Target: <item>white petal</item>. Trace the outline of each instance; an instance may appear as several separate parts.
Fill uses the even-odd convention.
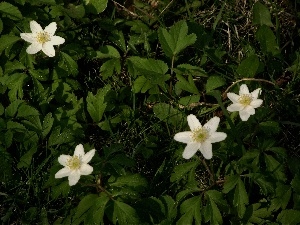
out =
[[[192,142],[192,132],[190,131],[184,131],[186,132],[182,132],[175,134],[174,138],[175,140],[183,143],[187,143]]]
[[[249,94],[249,90],[246,84],[242,84],[240,87],[239,94],[240,96],[244,94]]]
[[[57,26],[56,22],[53,22],[51,23],[47,26],[45,27],[44,31],[48,33],[52,36],[53,36],[57,28]]]
[[[30,28],[32,32],[33,33],[42,32],[43,30],[41,26],[35,21],[31,21],[30,24]]]
[[[87,164],[82,164],[80,170],[80,174],[83,175],[88,175],[92,173],[93,171],[93,167]]]
[[[248,114],[253,115],[255,114],[255,110],[252,106],[248,105],[248,107],[247,105],[243,111],[246,111]]]
[[[213,143],[219,142],[225,140],[227,136],[227,134],[223,132],[216,132],[212,134],[209,139],[210,142]]]
[[[183,154],[182,155],[184,159],[190,159],[197,151],[200,148],[201,144],[199,143],[188,143],[184,150]]]
[[[42,45],[36,42],[32,43],[26,50],[26,52],[29,54],[35,54],[41,50],[42,49]]]
[[[42,50],[46,55],[50,57],[54,57],[55,55],[55,50],[53,46],[50,42],[47,42],[43,44]]]
[[[74,156],[76,155],[77,156],[82,156],[83,157],[85,155],[83,145],[81,144],[79,144],[75,147]]]
[[[65,39],[59,36],[53,36],[51,39],[50,43],[53,45],[59,45],[64,43],[65,41]]]
[[[201,123],[199,121],[196,117],[195,115],[191,114],[187,116],[187,118],[188,124],[190,128],[192,131],[200,127],[202,127]]]
[[[78,170],[74,171],[72,171],[69,176],[68,178],[69,182],[69,185],[72,186],[74,185],[79,181],[80,177],[80,171]]]
[[[204,124],[203,128],[204,126],[209,132],[209,134],[211,134],[215,132],[216,131],[220,121],[220,118],[216,116],[212,118],[205,124]]]
[[[69,168],[65,167],[61,169],[55,174],[55,178],[60,178],[64,177],[69,176],[71,171],[70,172]]]
[[[242,110],[238,112],[240,113],[239,114],[242,121],[247,121],[249,119],[250,115],[247,111],[243,110]]]
[[[36,41],[35,35],[34,35],[31,33],[21,33],[20,35],[22,39],[23,39],[28,42],[32,43]]]
[[[61,155],[60,157],[59,155],[58,161],[61,165],[66,166],[66,162],[72,157],[69,155]]]
[[[200,151],[203,155],[205,159],[211,159],[212,157],[212,144],[208,141],[207,141],[203,143],[202,144],[200,148]]]
[[[95,154],[95,149],[93,149],[91,150],[85,154],[82,158],[82,162],[84,163],[88,163],[93,157]]]
[[[252,92],[251,93],[252,97],[255,99],[257,99],[259,94],[261,93],[261,88],[259,88],[257,89]]]
[[[233,103],[237,103],[239,98],[240,98],[240,96],[234,93],[227,93],[227,96]]]
[[[227,109],[229,112],[233,112],[242,110],[244,107],[244,106],[239,103],[233,103],[235,104],[231,104],[231,105],[227,107]]]
[[[260,107],[263,102],[263,100],[259,99],[255,99],[257,100],[253,100],[250,105],[254,108],[256,108]]]

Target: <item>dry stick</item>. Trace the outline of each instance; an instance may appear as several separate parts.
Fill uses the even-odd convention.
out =
[[[163,9],[158,17],[160,17],[168,7],[172,4],[174,0],[173,0],[169,2],[167,6]]]
[[[116,5],[120,7],[125,11],[131,15],[135,17],[138,17],[138,15],[133,12],[129,10],[125,7],[117,2],[113,0],[111,1]]]
[[[265,82],[271,84],[275,86],[276,85],[272,82],[267,80],[254,78],[243,78],[243,79],[236,81],[231,85],[227,88],[223,94],[223,99],[225,99],[227,95],[227,92],[236,84],[243,81],[252,81]]]

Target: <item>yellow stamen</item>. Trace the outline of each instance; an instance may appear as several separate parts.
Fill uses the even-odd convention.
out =
[[[71,170],[75,170],[80,168],[81,164],[81,160],[78,156],[74,156],[72,157],[68,160],[66,164]]]
[[[50,35],[48,32],[39,32],[36,37],[37,41],[42,44],[43,44],[51,40]]]
[[[253,99],[251,95],[252,94],[245,94],[241,95],[239,99],[238,98],[239,103],[243,105],[243,106],[247,106],[250,105]]]
[[[201,143],[205,141],[209,136],[209,132],[206,128],[202,127],[203,128],[199,128],[193,131],[192,132],[192,137],[195,142],[199,142]]]

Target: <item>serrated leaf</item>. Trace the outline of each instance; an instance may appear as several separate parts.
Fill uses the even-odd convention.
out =
[[[174,169],[172,174],[171,175],[170,180],[171,182],[175,182],[180,181],[180,180],[185,178],[185,175],[195,168],[199,165],[198,161],[194,161],[192,162],[188,162],[183,164],[177,165]]]
[[[26,104],[22,104],[18,109],[18,112],[17,117],[23,117],[25,118],[29,116],[39,116],[40,114],[38,110],[33,107]]]
[[[267,7],[258,1],[254,4],[253,9],[253,24],[260,25],[265,25],[270,26],[272,27],[273,25],[271,19],[271,15]]]
[[[223,188],[223,193],[227,193],[233,189],[236,185],[237,184],[239,179],[239,175],[229,175],[225,177],[225,180]]]
[[[52,114],[50,111],[44,118],[42,128],[42,137],[45,138],[50,131],[53,125],[54,119],[52,116]]]
[[[245,186],[242,180],[239,178],[236,186],[234,196],[233,203],[236,208],[237,206],[238,216],[242,219],[245,212],[246,209],[245,204],[246,206],[249,202],[248,195],[246,191]]]
[[[48,141],[48,146],[59,145],[73,141],[74,139],[72,132],[68,129],[63,129],[61,133],[61,128],[62,127],[58,126],[56,127],[55,127],[51,133],[51,134]]]
[[[78,18],[83,18],[85,14],[85,9],[83,5],[81,4],[77,5],[69,4],[67,9],[65,9],[65,11],[71,18],[75,18],[80,19]]]
[[[237,69],[237,73],[243,77],[244,78],[253,78],[258,70],[259,66],[259,60],[257,56],[255,55],[250,55],[250,56],[243,60],[240,64]]]
[[[120,55],[117,49],[112,46],[108,45],[102,47],[100,47],[99,51],[96,51],[96,56],[93,58],[101,58],[99,59],[108,58],[120,58]]]
[[[108,195],[106,193],[102,192],[99,197],[98,197],[94,200],[94,204],[91,209],[91,211],[88,216],[89,221],[85,221],[87,225],[88,224],[97,224],[104,225],[103,216],[104,218],[105,209],[106,205],[110,199]],[[92,222],[91,220],[92,218]]]
[[[17,7],[9,3],[5,2],[1,2],[0,5],[0,12],[4,14],[5,15],[6,15],[13,20],[19,20],[23,18],[22,14],[21,13]],[[1,44],[1,40],[0,42]],[[1,49],[0,51],[1,53]]]
[[[188,27],[186,22],[184,21],[179,21],[171,27],[169,33],[166,29],[162,28],[161,27],[158,31],[159,42],[161,43],[162,47],[163,50],[168,57],[171,58],[176,55],[183,50],[188,46],[194,44],[197,38],[195,34],[191,34],[187,35],[188,33]]]
[[[207,81],[206,86],[206,92],[209,92],[213,90],[226,84],[224,78],[220,77],[221,76],[213,75],[215,76],[210,76]]]
[[[114,73],[115,71],[118,75],[119,74],[121,70],[121,66],[120,61],[118,58],[112,58],[103,63],[100,68],[100,73],[102,77],[104,80],[108,78],[109,77],[111,77]]]
[[[14,117],[17,112],[19,107],[24,101],[22,100],[16,99],[18,100],[16,100],[12,102],[11,103],[5,110],[5,116],[8,117]]]
[[[199,102],[200,98],[200,95],[192,95],[190,96],[182,97],[180,98],[178,103],[182,105],[187,106],[193,103],[195,103]]]
[[[84,0],[84,2],[88,11],[89,12],[94,14],[98,14],[102,12],[106,9],[108,1],[109,0]]]
[[[277,211],[279,208],[286,209],[287,206],[291,197],[292,191],[289,185],[285,185],[281,183],[277,182],[277,186],[275,192],[275,197],[271,200],[271,204],[269,208],[272,211]]]
[[[267,208],[260,208],[261,204],[262,203],[256,203],[254,204],[253,204],[248,207],[247,207],[244,218],[249,218],[247,222],[250,223],[258,224],[262,224],[265,222],[266,222],[264,218],[268,218],[272,213],[273,212],[269,209]]]
[[[133,86],[134,93],[140,93],[138,92],[144,93],[153,87],[153,84],[149,81],[151,80],[146,79],[144,76],[140,76],[134,81]]]
[[[17,168],[23,168],[21,167],[29,168],[31,164],[31,162],[34,152],[35,154],[37,150],[37,146],[35,145],[34,145],[30,148],[30,150],[25,153],[20,159],[20,161],[17,166]]]
[[[87,195],[83,198],[82,199],[79,203],[77,207],[76,212],[73,218],[73,223],[71,224],[80,224],[80,222],[84,221],[85,217],[86,217],[89,210],[94,206],[95,202],[94,200],[98,198],[99,197],[95,194],[91,194]]]
[[[279,123],[275,121],[264,121],[260,123],[259,122],[259,127],[265,134],[273,136],[274,134],[278,134],[280,131],[281,130],[280,127]]]
[[[74,61],[72,57],[67,54],[63,52],[60,52],[60,60],[58,64],[59,67],[67,72],[68,74],[73,75],[77,75],[78,73],[78,66],[76,62]]]
[[[178,225],[195,224],[201,224],[201,199],[199,196],[195,196],[193,197],[188,199],[183,202],[180,206],[180,212],[182,216],[181,217],[177,222],[176,224]]]
[[[196,86],[191,75],[188,76],[188,80],[187,80],[182,76],[180,74],[176,74],[176,76],[178,80],[178,82],[176,82],[176,88],[178,88],[189,92],[193,94],[199,94],[198,88]]]
[[[17,122],[11,121],[11,120],[7,122],[7,129],[16,130],[20,132],[22,132],[26,131],[26,130],[25,126]]]
[[[272,156],[267,154],[265,154],[265,160],[267,168],[267,170],[273,174],[275,178],[279,180],[284,181],[286,180],[286,175],[285,175],[283,166]]]
[[[135,69],[137,70],[140,75],[142,75],[153,83],[157,83],[158,84],[162,81],[167,80],[168,77],[164,74],[168,71],[168,65],[164,63],[164,62],[160,60],[151,59],[145,59],[138,57],[133,56],[135,57],[130,57],[129,60],[133,64]]]
[[[108,85],[103,88],[98,90],[97,94],[95,95],[94,95],[90,92],[88,93],[87,100],[87,109],[90,115],[95,123],[99,123],[101,120],[106,107],[107,103],[104,102],[104,99],[106,95],[111,88],[111,87],[112,86]]]
[[[11,35],[2,35],[0,38],[0,54],[7,48],[12,46],[13,44],[21,39],[20,37]]]
[[[117,201],[113,201],[113,208],[112,219],[114,224],[124,225],[133,224],[131,225],[136,225],[140,224],[140,222],[138,218],[138,216],[135,209],[129,205],[123,202]]]
[[[173,108],[172,106],[166,103],[158,103],[154,105],[153,109],[155,116],[161,120],[165,120],[168,123],[173,125],[174,126],[181,124],[184,120],[184,116],[181,111],[178,110]]]
[[[223,223],[222,216],[219,210],[219,209],[214,201],[210,198],[209,197],[206,206],[204,208],[203,214],[205,221],[206,222],[210,221],[210,224],[218,225]]]
[[[144,190],[147,186],[147,181],[145,178],[138,174],[134,174],[130,175],[127,175],[121,176],[116,179],[112,179],[114,180],[110,182],[110,186],[115,187],[130,187],[137,190]]]
[[[279,55],[280,53],[279,47],[276,41],[276,38],[274,34],[271,29],[267,26],[265,25],[263,25],[259,27],[255,35],[257,40],[259,41],[261,49],[264,54],[269,54],[269,53],[275,56]]]
[[[277,221],[281,223],[282,224],[294,225],[298,225],[300,222],[300,212],[299,210],[289,209],[287,210],[283,210],[277,217]]]

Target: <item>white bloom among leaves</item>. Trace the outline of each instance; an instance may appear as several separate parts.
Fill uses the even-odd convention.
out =
[[[27,54],[34,54],[42,50],[47,56],[51,57],[55,56],[55,51],[53,46],[62,44],[66,41],[65,40],[64,38],[58,36],[54,36],[54,34],[57,28],[57,26],[56,22],[53,22],[46,26],[44,30],[42,28],[36,21],[31,21],[30,24],[30,28],[32,32],[33,33],[22,33],[20,34],[21,38],[28,42],[32,43],[31,44],[26,50]]]
[[[58,162],[62,165],[65,166],[55,174],[55,178],[60,178],[68,176],[69,184],[71,186],[75,185],[79,180],[81,175],[88,175],[92,173],[93,169],[94,168],[87,163],[93,158],[93,157],[95,153],[95,149],[90,150],[90,151],[85,154],[84,149],[82,144],[80,144],[76,146],[73,156],[67,155],[62,155],[58,158]]]
[[[175,140],[187,144],[185,148],[182,156],[186,159],[190,159],[198,150],[203,154],[204,158],[208,159],[212,159],[212,143],[223,141],[227,136],[227,134],[223,132],[216,132],[218,126],[220,121],[220,117],[214,117],[207,122],[207,123],[202,126],[198,119],[197,119],[195,115],[191,114],[187,117],[188,124],[191,130],[192,131],[188,131],[177,133],[174,137]]]
[[[234,93],[227,93],[227,97],[234,103],[227,107],[227,111],[233,112],[238,111],[241,119],[242,121],[246,121],[249,119],[250,115],[254,115],[255,113],[255,108],[256,108],[260,107],[263,102],[263,100],[262,99],[258,99],[258,95],[261,93],[261,89],[259,88],[250,93],[248,88],[246,84],[242,84],[240,88],[239,93],[239,95],[238,95]]]

